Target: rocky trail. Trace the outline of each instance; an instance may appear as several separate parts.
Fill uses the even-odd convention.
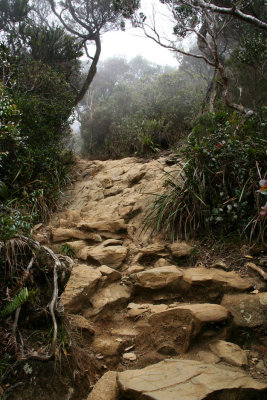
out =
[[[220,261],[207,265],[197,259],[193,242],[167,242],[158,236],[152,236],[150,231],[142,232],[142,222],[145,208],[151,203],[152,193],[159,193],[164,189],[165,179],[163,172],[176,173],[177,165],[170,165],[165,157],[146,162],[133,158],[111,161],[77,161],[77,179],[66,194],[66,206],[51,218],[50,226],[36,231],[35,235],[38,240],[49,244],[54,251],[61,252],[64,245],[65,250],[75,253],[75,264],[61,299],[72,325],[83,337],[100,372],[88,390],[88,400],[216,400],[267,399],[266,370],[266,354],[267,342],[265,338],[267,297],[266,288],[266,275],[260,275],[248,265],[241,275]]]

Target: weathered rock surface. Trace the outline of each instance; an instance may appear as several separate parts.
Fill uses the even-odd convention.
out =
[[[192,285],[200,285],[207,286],[211,285],[222,288],[220,290],[244,290],[248,289],[253,286],[251,283],[244,279],[234,272],[229,272],[212,268],[210,269],[199,267],[201,268],[189,268],[184,270],[183,277],[184,281]]]
[[[97,383],[94,387],[92,391],[87,398],[87,400],[118,400],[119,392],[118,386],[117,383],[117,372],[113,371],[107,371]]]
[[[116,270],[105,265],[103,265],[97,269],[101,273],[104,278],[105,281],[109,283],[111,283],[117,281],[121,279],[121,273]]]
[[[164,288],[170,286],[177,286],[182,279],[183,275],[179,268],[172,266],[167,266],[163,267],[155,268],[134,274],[133,277],[136,285],[145,288],[155,289]]]
[[[100,264],[104,264],[111,267],[116,268],[120,267],[122,263],[125,259],[128,251],[126,246],[108,246],[106,247],[101,244],[101,245],[93,247],[87,247],[83,249],[80,253],[80,257],[82,260],[86,260],[90,257],[99,262]]]
[[[221,340],[217,340],[217,341],[210,343],[209,346],[210,350],[221,359],[232,365],[240,367],[248,365],[248,361],[246,352],[239,347],[238,345],[228,342]]]
[[[88,308],[86,311],[86,316],[94,315],[98,314],[105,309],[109,308],[113,306],[117,306],[126,303],[130,299],[131,295],[131,289],[118,283],[113,283],[108,286],[97,291],[90,299],[90,303],[92,304],[92,308]]]
[[[70,279],[67,284],[64,292],[61,297],[61,300],[67,312],[74,313],[78,312],[89,303],[91,295],[93,294],[102,276],[100,272],[89,266],[85,264],[79,264],[73,268]]]
[[[130,370],[118,373],[118,382],[121,393],[128,399],[135,400],[202,400],[207,399],[225,400],[228,398],[232,400],[258,400],[263,399],[267,392],[267,386],[251,378],[242,372],[235,370],[212,364],[207,364],[196,361],[184,360],[165,360],[157,364],[152,365],[140,370]]]
[[[98,221],[92,222],[88,221],[84,221],[78,224],[77,228],[82,230],[85,231],[95,230],[100,231],[107,231],[116,233],[122,230],[126,230],[127,226],[124,220],[122,219],[112,220],[114,219],[110,219],[108,220]]]
[[[226,294],[223,298],[221,304],[226,308],[232,313],[234,317],[234,321],[237,326],[253,328],[262,325],[267,324],[266,318],[267,308],[267,303],[264,305],[264,293],[257,294]]]
[[[82,231],[78,229],[70,228],[71,229],[63,228],[54,228],[56,229],[52,229],[52,237],[54,242],[58,242],[67,241],[71,239],[90,240],[97,242],[101,242],[102,240],[100,236],[94,233],[90,232]]]

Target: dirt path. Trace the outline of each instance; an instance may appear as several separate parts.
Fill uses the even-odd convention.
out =
[[[262,332],[266,326],[266,304],[265,281],[260,278],[242,278],[235,272],[223,269],[221,263],[207,268],[199,263],[192,265],[195,244],[182,242],[169,243],[158,237],[152,237],[151,232],[142,232],[142,222],[145,208],[151,203],[152,193],[159,193],[164,190],[164,172],[175,174],[178,166],[168,166],[165,157],[145,163],[133,158],[113,161],[79,161],[77,165],[77,180],[66,194],[66,205],[63,211],[54,215],[45,237],[40,232],[35,236],[42,241],[50,239],[50,244],[54,251],[74,252],[76,260],[71,276],[61,299],[73,327],[82,334],[99,370],[98,378],[109,369],[121,373],[105,374],[87,398],[91,400],[148,399],[163,400],[226,399],[227,394],[233,399],[263,399],[266,394],[267,387],[262,383],[266,374],[266,366],[263,353],[267,344]],[[242,335],[252,335],[249,348],[242,339]]]

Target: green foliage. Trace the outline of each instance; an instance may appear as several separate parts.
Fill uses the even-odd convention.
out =
[[[161,195],[156,195],[156,199],[151,206],[145,221],[145,226],[152,226],[156,230],[163,230],[173,238],[194,236],[209,231],[216,235],[224,235],[233,232],[241,233],[250,226],[252,233],[263,234],[264,226],[264,220],[259,218],[259,196],[255,192],[258,187],[259,171],[267,171],[266,149],[266,139],[264,135],[265,120],[256,116],[241,126],[241,117],[235,113],[231,114],[221,112],[207,114],[200,117],[196,124],[187,144],[183,148],[182,153],[186,160],[178,177],[168,177],[169,190]]]
[[[76,256],[75,251],[71,246],[72,245],[70,245],[66,243],[65,243],[60,246],[60,253],[73,258]]]
[[[161,148],[166,149],[175,144],[183,137],[189,129],[192,117],[198,111],[203,90],[203,82],[199,81],[199,77],[189,80],[184,72],[179,71],[157,74],[155,67],[154,72],[141,60],[137,60],[135,64],[130,62],[126,80],[115,85],[108,92],[108,97],[101,95],[96,99],[97,105],[89,112],[83,114],[82,123],[82,135],[84,142],[83,153],[114,158],[130,155],[141,155],[155,153]],[[141,71],[148,74],[141,77]]]
[[[14,298],[11,302],[6,305],[0,312],[0,316],[1,318],[5,318],[11,314],[25,303],[30,300],[33,304],[34,297],[36,293],[36,290],[28,290],[25,286]]]
[[[0,232],[1,240],[5,241],[17,235],[22,234],[29,234],[32,224],[32,219],[30,215],[24,211],[20,209],[14,209],[4,206],[0,206],[0,223],[1,221]]]
[[[64,140],[67,135],[74,98],[71,87],[66,77],[70,73],[73,66],[78,67],[77,58],[80,54],[78,44],[68,35],[64,35],[63,29],[51,28],[36,28],[32,27],[27,30],[31,33],[29,43],[28,54],[24,54],[19,57],[10,53],[5,45],[1,44],[1,62],[3,80],[0,85],[0,196],[4,202],[1,212],[2,225],[0,229],[3,236],[6,240],[17,232],[22,233],[29,233],[30,225],[40,217],[47,218],[51,209],[55,207],[57,198],[61,193],[61,188],[69,182],[72,164],[72,155],[70,151],[64,150]],[[45,38],[57,38],[57,44],[51,53],[50,43],[45,48]],[[38,60],[38,42],[38,37],[42,43],[43,59]]]

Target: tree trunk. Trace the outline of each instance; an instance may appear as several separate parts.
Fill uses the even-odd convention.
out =
[[[86,78],[84,82],[75,99],[75,103],[74,106],[78,106],[77,105],[83,98],[92,82],[97,71],[97,63],[98,63],[101,52],[101,45],[100,36],[98,35],[95,40],[96,50],[90,67]]]

